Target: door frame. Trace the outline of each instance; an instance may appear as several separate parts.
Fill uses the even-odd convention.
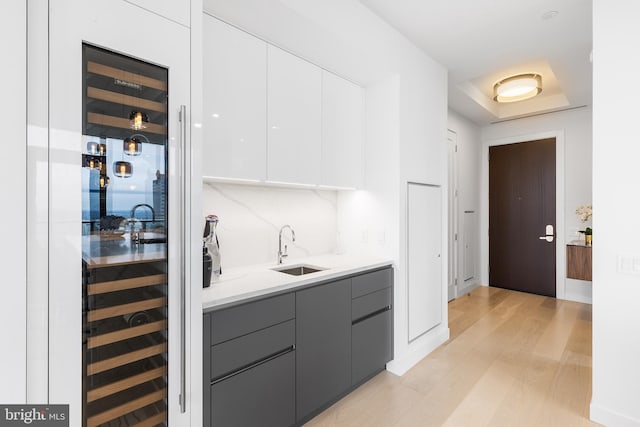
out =
[[[457,133],[455,131],[448,129],[447,138],[447,154],[448,164],[447,187],[448,217],[448,226],[447,230],[448,238],[448,243],[447,247],[448,255],[447,290],[447,301],[450,301],[458,297],[459,283],[459,247],[460,237],[458,217],[459,208],[458,181]]]
[[[565,283],[566,261],[565,244],[566,240],[565,231],[565,139],[564,130],[554,130],[550,131],[524,134],[502,138],[483,140],[481,154],[481,175],[480,226],[481,234],[480,238],[481,248],[480,258],[481,262],[480,270],[482,283],[489,284],[489,183],[489,147],[512,144],[550,138],[555,138],[556,142],[556,270],[556,299],[565,299],[566,289]]]

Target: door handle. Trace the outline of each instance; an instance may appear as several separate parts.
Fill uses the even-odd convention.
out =
[[[554,238],[554,229],[553,225],[549,224],[545,226],[545,236],[540,236],[539,239],[541,240],[545,240],[548,242],[553,242]]]
[[[186,212],[188,212],[185,201],[186,197],[187,185],[185,173],[187,169],[186,131],[187,127],[186,122],[186,106],[181,104],[179,114],[179,157],[178,161],[179,177],[179,199],[180,203],[179,216],[180,238],[178,239],[180,243],[180,332],[180,393],[179,397],[180,413],[186,413],[186,304],[186,239],[188,235],[186,228]]]

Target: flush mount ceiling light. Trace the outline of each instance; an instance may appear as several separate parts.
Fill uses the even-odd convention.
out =
[[[542,80],[541,75],[533,73],[526,73],[505,78],[494,84],[494,101],[504,103],[520,101],[535,97],[537,95],[542,92]]]

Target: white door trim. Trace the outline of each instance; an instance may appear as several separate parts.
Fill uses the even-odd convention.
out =
[[[447,232],[448,236],[447,243],[448,256],[447,293],[448,293],[447,300],[450,301],[458,297],[458,279],[459,273],[458,269],[459,251],[459,245],[460,237],[458,219],[459,217],[458,212],[459,208],[457,162],[457,135],[455,131],[448,130],[447,145],[448,158],[447,193],[447,198],[448,218],[449,224]],[[451,144],[455,149],[452,150]]]

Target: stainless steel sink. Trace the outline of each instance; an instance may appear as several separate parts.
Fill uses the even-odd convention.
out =
[[[298,276],[308,274],[325,270],[325,268],[303,264],[298,264],[300,265],[284,266],[273,268],[272,270],[287,274]]]

